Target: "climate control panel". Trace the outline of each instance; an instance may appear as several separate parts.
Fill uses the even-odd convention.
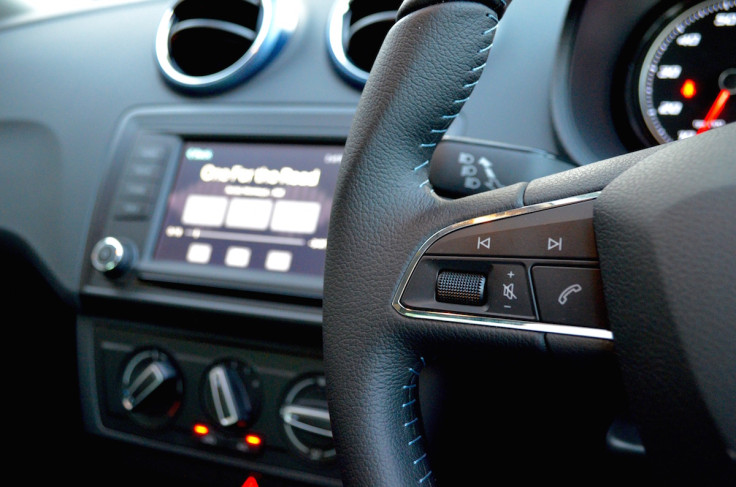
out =
[[[84,411],[86,427],[93,433],[129,441],[165,451],[172,451],[272,475],[309,479],[316,484],[333,485],[339,477],[332,438],[321,359],[305,350],[298,352],[280,347],[276,351],[263,344],[236,344],[234,339],[224,339],[193,332],[188,336],[180,330],[165,330],[102,318],[80,317],[78,324],[82,392],[97,398],[96,409]]]

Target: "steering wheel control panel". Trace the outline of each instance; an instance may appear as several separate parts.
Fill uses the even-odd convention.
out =
[[[594,194],[473,219],[442,230],[425,244],[415,258],[396,295],[394,306],[400,313],[411,317],[478,324],[600,338],[613,338],[608,328],[593,225]]]

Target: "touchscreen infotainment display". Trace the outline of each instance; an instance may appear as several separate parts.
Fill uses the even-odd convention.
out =
[[[282,275],[287,274],[321,277],[323,273],[329,221],[333,194],[343,150],[343,146],[190,141],[183,144],[182,156],[153,256],[154,261],[178,262],[202,266],[258,271]]]

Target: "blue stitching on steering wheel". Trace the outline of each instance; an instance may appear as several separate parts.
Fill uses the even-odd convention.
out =
[[[426,149],[434,149],[441,139],[442,134],[447,133],[450,122],[459,116],[459,111],[470,96],[475,86],[479,83],[479,79],[474,80],[463,85],[462,89],[470,90],[465,98],[453,99],[453,105],[457,106],[457,113],[441,115],[441,119],[445,121],[443,129],[431,129],[429,134],[437,140],[434,142],[421,143],[419,148]],[[491,39],[488,45],[476,52],[482,54],[489,52],[493,45],[493,41],[495,37],[495,32],[498,26],[498,16],[494,13],[489,13],[485,16],[496,23],[480,35],[485,36],[492,34]],[[480,73],[485,68],[487,63],[483,63],[470,69],[468,73],[476,77],[480,77]],[[414,172],[429,165],[429,159],[414,168]],[[428,179],[419,184],[420,188],[430,183]],[[500,0],[503,4],[504,9],[506,6],[506,1]],[[437,139],[437,135],[441,135],[439,139]]]
[[[418,455],[417,459],[412,460],[412,468],[422,468],[417,479],[417,482],[422,485],[427,482],[432,478],[432,471],[426,461],[427,455],[422,443],[424,439],[419,420],[418,407],[417,382],[421,372],[426,365],[425,359],[421,356],[419,359],[420,363],[413,367],[409,367],[410,376],[407,384],[403,385],[401,391],[407,395],[401,407],[404,410],[408,412],[410,418],[403,423],[403,428],[412,430],[406,445],[412,449],[410,458],[414,455]]]
[[[426,482],[433,486],[433,473],[427,461],[427,454],[423,446],[424,438],[418,412],[418,387],[417,382],[421,371],[426,365],[425,357],[419,357],[420,362],[417,366],[407,368],[410,373],[408,383],[402,386],[401,390],[406,396],[401,406],[403,418],[403,427],[408,433],[407,447],[410,448],[410,459],[416,452],[419,456],[412,461],[412,468],[421,468],[417,481],[421,486]],[[421,149],[434,149],[437,145],[453,120],[459,116],[459,111],[470,96],[474,88],[478,84],[480,74],[486,66],[486,61],[468,71],[472,78],[463,85],[461,89],[468,90],[467,97],[453,100],[454,113],[440,115],[444,125],[440,128],[429,130],[434,141],[420,144]],[[498,24],[498,16],[494,13],[486,13],[486,17],[493,21],[494,25],[483,32],[482,36],[491,35],[491,39],[487,46],[480,49],[477,54],[486,54],[492,47],[495,34]],[[415,172],[429,165],[431,161],[428,159],[414,168]],[[419,185],[420,188],[430,183],[428,178]],[[500,0],[504,7],[506,7],[506,0]]]

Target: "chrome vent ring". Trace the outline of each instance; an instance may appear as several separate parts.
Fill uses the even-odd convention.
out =
[[[280,49],[288,36],[296,28],[297,14],[279,6],[280,0],[178,0],[165,12],[157,32],[155,50],[161,73],[168,82],[181,89],[203,92],[213,92],[231,87],[252,75],[265,65]]]
[[[338,71],[346,80],[359,87],[364,85],[380,48],[386,35],[395,22],[398,9],[401,4],[401,0],[337,0],[332,11],[328,28],[328,45],[331,58]]]

